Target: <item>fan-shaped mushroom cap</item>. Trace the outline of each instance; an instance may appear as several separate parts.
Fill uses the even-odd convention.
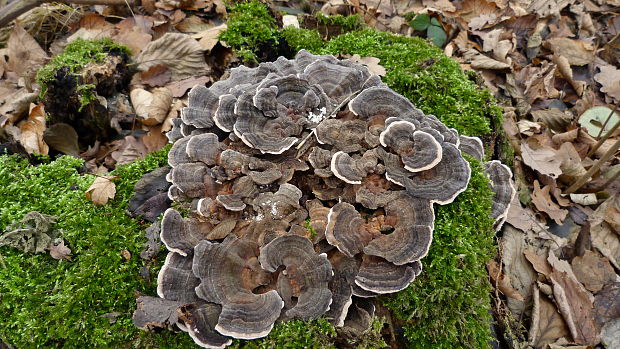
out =
[[[168,162],[171,167],[174,168],[179,165],[184,163],[188,163],[192,161],[187,152],[187,145],[191,138],[191,136],[187,136],[180,139],[175,142],[172,146],[168,154]]]
[[[387,204],[385,223],[395,227],[395,230],[391,233],[386,235],[382,235],[371,241],[364,249],[364,253],[381,257],[397,265],[407,264],[425,257],[432,241],[432,233],[434,218],[434,213],[430,201],[413,197],[402,190],[396,198]]]
[[[252,339],[266,336],[271,330],[275,321],[279,316],[284,303],[275,290],[262,294],[255,294],[251,291],[264,282],[265,275],[257,260],[258,252],[258,247],[256,243],[229,235],[220,245],[204,241],[197,245],[194,252],[193,273],[201,279],[200,285],[196,289],[197,295],[204,300],[222,305],[222,311],[215,329],[220,333],[224,335],[242,339]]]
[[[285,276],[293,290],[293,294],[298,297],[297,304],[285,312],[288,318],[300,318],[305,320],[316,319],[329,309],[332,299],[332,294],[328,287],[328,283],[332,276],[332,268],[325,254],[316,255],[313,245],[307,238],[297,235],[285,235],[277,237],[261,249],[259,259],[261,265],[266,271],[275,272],[278,267],[285,266],[281,274]]]
[[[326,94],[337,104],[339,104],[353,94],[361,90],[363,85],[370,76],[370,74],[366,68],[362,66],[350,64],[346,62],[337,60],[333,57],[327,56],[322,56],[304,68],[303,73],[299,75],[308,81],[312,85],[319,85]]]
[[[332,156],[330,169],[335,176],[350,184],[361,184],[361,179],[365,175],[356,165],[355,161],[346,153],[339,151]]]
[[[218,106],[218,96],[204,86],[199,85],[192,88],[188,94],[188,107],[182,108],[181,111],[181,118],[184,123],[199,128],[208,128],[213,126],[213,116]]]
[[[315,135],[319,143],[332,145],[336,149],[345,152],[354,152],[359,151],[363,148],[362,145],[366,129],[366,123],[361,120],[348,120],[346,121],[338,119],[326,119],[319,124],[315,130]]]
[[[323,205],[320,200],[314,199],[316,200],[306,201],[306,207],[308,211],[310,219],[310,228],[316,232],[316,236],[313,242],[317,242],[325,238],[325,232],[327,224],[328,216],[330,209],[324,206]]]
[[[391,181],[397,184],[405,187],[408,193],[416,197],[427,199],[434,203],[443,204],[451,203],[460,193],[466,189],[470,178],[471,171],[468,163],[462,156],[457,147],[449,143],[444,143],[442,146],[442,160],[434,167],[428,170],[408,174],[396,165],[390,154],[380,154],[386,166],[386,178]]]
[[[235,113],[235,107],[237,99],[234,95],[230,94],[224,94],[219,97],[218,103],[218,107],[214,115],[213,120],[216,126],[223,131],[228,132],[232,132],[237,117]]]
[[[179,164],[171,170],[171,176],[172,182],[187,198],[194,198],[203,197],[205,194],[204,178],[207,173],[208,168],[203,162],[191,162],[189,163],[185,163]]]
[[[351,307],[343,324],[343,328],[338,330],[338,334],[346,338],[357,339],[371,328],[375,312],[375,307],[371,300],[363,298],[355,298]]]
[[[484,147],[482,142],[479,137],[472,137],[461,135],[459,135],[460,142],[459,149],[463,152],[473,157],[479,161],[482,161],[484,157]]]
[[[169,300],[183,302],[184,304],[195,303],[200,301],[195,292],[194,288],[199,285],[200,281],[192,272],[192,266],[193,256],[183,256],[174,252],[169,252],[167,256],[164,264],[159,272],[157,280],[157,293],[159,297]]]
[[[249,176],[245,176],[236,179],[232,187],[233,194],[225,194],[217,195],[216,201],[221,204],[227,209],[231,211],[242,211],[246,206],[243,199],[253,199],[258,193],[258,189],[252,180]]]
[[[169,327],[177,323],[178,319],[178,314],[177,309],[183,305],[183,302],[168,300],[156,297],[142,296],[137,299],[137,308],[133,315],[132,319],[135,326],[141,329],[148,330],[154,327]]]
[[[342,273],[334,269],[334,275],[329,283],[329,288],[332,293],[332,302],[329,309],[325,315],[328,320],[335,326],[342,327],[344,323],[349,308],[352,303],[352,291],[350,283]]]
[[[229,337],[223,336],[214,330],[222,309],[220,305],[209,303],[201,302],[197,304],[190,304],[183,306],[179,309],[179,318],[185,326],[188,333],[197,345],[205,348],[222,349],[233,343]]]
[[[484,172],[490,180],[490,186],[494,193],[492,207],[491,217],[495,219],[494,228],[495,226],[496,231],[500,229],[506,218],[511,203],[516,193],[515,187],[512,182],[512,172],[509,167],[496,160],[492,160],[484,164]]]
[[[408,99],[385,87],[371,87],[363,91],[348,103],[348,107],[354,114],[359,116],[364,120],[376,115],[383,115],[387,117],[409,118],[413,118],[421,113]]]
[[[172,127],[170,131],[166,133],[166,137],[168,138],[169,143],[173,143],[182,138],[183,136],[181,132],[181,124],[184,122],[179,118],[173,118],[172,120],[171,118]]]
[[[270,78],[268,77],[258,86],[257,91],[253,99],[254,105],[268,116],[274,117],[278,114],[278,110],[286,111],[291,110],[296,113],[300,113],[305,116],[307,112],[313,111],[318,112],[319,109],[325,108],[324,113],[330,113],[333,108],[329,99],[319,85],[310,85],[308,81],[293,74],[285,76],[277,76]],[[264,91],[268,90],[272,92]]]
[[[430,134],[416,129],[415,125],[408,121],[394,121],[389,124],[380,136],[380,142],[384,147],[388,147],[393,151],[400,156],[406,170],[413,172],[423,171],[431,168],[438,164],[442,157],[442,148],[439,142]]]
[[[373,238],[372,234],[368,232],[364,225],[364,221],[353,205],[345,202],[340,202],[332,207],[328,216],[328,221],[325,233],[328,242],[346,255],[352,257],[363,250],[364,246]]]
[[[218,162],[219,154],[221,153],[219,139],[218,141],[218,136],[212,133],[205,133],[191,137],[187,144],[186,149],[187,154],[192,161],[200,161],[209,166],[213,166]]]
[[[205,239],[207,234],[201,230],[197,222],[193,219],[184,219],[179,212],[171,208],[166,210],[162,219],[160,238],[169,251],[178,253],[182,256],[186,256],[192,252],[194,248],[201,240]]]
[[[265,218],[275,220],[283,219],[294,211],[300,208],[299,200],[302,198],[302,191],[294,185],[287,183],[281,185],[276,193],[262,193],[257,196],[252,203],[253,206],[261,220]]]
[[[364,255],[359,271],[355,279],[355,284],[365,290],[380,294],[392,293],[397,292],[407,287],[415,278],[415,270],[410,264],[400,265],[395,265],[379,257]]]
[[[326,167],[330,166],[331,161],[332,157],[332,152],[328,150],[322,148],[318,147],[313,147],[308,157],[308,160],[314,169],[322,169]]]

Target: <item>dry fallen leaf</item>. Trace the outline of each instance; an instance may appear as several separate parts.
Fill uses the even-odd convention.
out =
[[[46,127],[45,112],[42,104],[38,105],[31,104],[28,119],[23,121],[18,125],[21,132],[19,136],[19,141],[29,153],[35,153],[47,155],[49,151],[48,145],[44,142],[43,137]]]
[[[130,95],[131,102],[135,110],[136,114],[144,125],[154,125],[162,123],[165,119],[172,103],[172,93],[168,88],[164,87],[162,88],[155,88],[152,92],[139,88],[131,90]]]
[[[181,97],[190,89],[197,85],[204,85],[207,83],[212,81],[212,78],[208,76],[203,76],[199,77],[192,77],[182,80],[174,82],[166,86],[172,91],[172,96],[177,98]]]
[[[493,260],[489,260],[486,264],[487,269],[493,283],[500,291],[503,294],[507,297],[522,301],[524,300],[519,291],[512,287],[510,277],[503,273],[500,269],[498,263]]]
[[[65,246],[64,240],[62,240],[57,244],[53,244],[55,243],[50,244],[50,248],[49,249],[51,257],[58,260],[64,259],[70,261],[71,261],[71,256],[70,258],[71,251],[72,250]]]
[[[137,58],[138,70],[145,71],[154,65],[164,65],[168,67],[172,73],[172,80],[175,81],[188,77],[205,75],[209,70],[203,55],[204,50],[199,43],[188,35],[179,33],[167,33],[160,38],[148,44]]]
[[[532,202],[536,207],[539,211],[547,213],[551,219],[553,219],[557,224],[561,224],[566,217],[568,213],[568,211],[564,209],[561,209],[559,205],[552,201],[549,193],[551,189],[551,185],[546,185],[541,189],[539,182],[536,179],[534,182],[534,188],[531,196],[532,198]]]
[[[205,50],[210,51],[219,41],[218,37],[221,32],[227,29],[227,24],[221,24],[221,25],[214,27],[208,29],[195,34],[191,35],[193,38],[198,39],[198,42]]]
[[[32,36],[18,24],[15,24],[12,32],[6,44],[8,49],[8,57],[7,68],[21,77],[25,76],[29,73],[33,73],[47,61],[47,55]]]
[[[575,65],[579,66],[588,64],[592,62],[594,58],[594,47],[584,41],[561,37],[555,37],[557,38],[552,38],[546,41],[544,45],[553,51],[557,55],[565,57],[570,65]]]
[[[601,327],[613,319],[620,318],[620,281],[607,285],[595,296],[594,305],[596,323]]]
[[[98,206],[105,205],[109,200],[115,198],[116,190],[115,183],[111,180],[120,178],[116,176],[100,176],[102,177],[97,177],[90,187],[87,190],[85,194],[88,199]]]
[[[616,268],[620,268],[620,235],[617,233],[618,229],[618,222],[620,219],[620,214],[618,208],[620,205],[620,195],[617,194],[608,199],[598,207],[596,211],[590,216],[589,220],[591,228],[590,231],[593,246],[609,259]]]
[[[375,57],[361,57],[357,54],[353,54],[348,60],[354,63],[363,65],[367,67],[370,72],[374,75],[385,76],[386,72],[385,68],[379,64],[380,59]]]
[[[471,67],[475,69],[480,69],[501,70],[508,69],[511,67],[509,63],[502,62],[486,56],[478,52],[474,49],[470,49],[464,53],[464,58],[471,63]]]
[[[116,165],[126,164],[134,161],[137,159],[144,158],[148,152],[146,146],[139,140],[132,136],[126,136],[121,142],[119,149],[116,150],[110,154],[111,158],[116,162]]]
[[[557,151],[551,147],[541,144],[540,141],[534,138],[528,138],[527,141],[521,143],[521,151],[523,160],[526,165],[542,174],[547,175],[553,178],[557,178],[562,172],[561,167],[562,159],[557,156]]]
[[[620,70],[610,65],[604,66],[599,66],[600,72],[593,76],[595,80],[602,85],[601,90],[603,92],[617,101],[620,101]]]
[[[600,291],[606,284],[613,282],[616,278],[615,272],[608,259],[604,257],[600,257],[597,253],[587,250],[586,250],[584,255],[576,257],[570,262],[576,277],[588,290],[595,293]]]
[[[503,227],[503,236],[501,237],[502,257],[502,261],[504,265],[504,271],[509,278],[511,286],[515,288],[526,302],[531,298],[532,292],[532,287],[536,279],[536,272],[528,262],[523,254],[527,246],[527,235],[509,226]],[[516,309],[519,316],[525,309],[526,304],[523,301],[518,304],[510,304],[515,302],[511,302],[509,298],[508,306],[514,314]]]
[[[532,209],[527,207],[523,209],[516,194],[511,203],[508,212],[506,222],[516,228],[526,232],[530,230],[536,233],[542,230],[548,229],[548,226],[542,222],[538,221]]]
[[[577,281],[568,262],[556,258],[554,254],[550,251],[548,260],[554,270],[546,276],[551,280],[553,287],[553,291],[556,303],[570,331],[575,343],[585,345],[595,345],[599,343],[599,334],[594,321],[593,303],[594,299],[592,295]]]
[[[164,65],[155,65],[150,67],[147,71],[140,73],[141,82],[151,87],[158,87],[163,86],[169,82],[170,82],[171,76],[172,75],[169,69]]]
[[[78,158],[79,154],[78,135],[74,128],[70,125],[65,123],[57,123],[48,127],[45,131],[43,135],[45,143],[49,145],[52,148],[62,153]]]
[[[532,316],[531,325],[529,333],[529,343],[536,348],[543,348],[548,344],[552,343],[559,339],[567,336],[570,334],[565,322],[554,305],[545,295],[541,295],[538,287],[535,287],[533,292],[534,306],[532,312]]]

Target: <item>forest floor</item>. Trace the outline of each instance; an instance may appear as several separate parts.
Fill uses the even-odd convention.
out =
[[[427,38],[474,76],[478,84],[490,90],[503,110],[503,130],[493,130],[508,146],[498,142],[488,153],[511,166],[517,192],[497,239],[498,255],[486,264],[493,287],[493,313],[502,330],[503,343],[511,347],[559,348],[620,347],[620,111],[620,0],[481,0],[459,1],[435,0],[343,0],[317,1],[267,1],[280,24],[300,14],[321,12],[327,15],[359,15],[367,26],[401,35]],[[115,189],[105,178],[117,166],[134,162],[164,147],[169,142],[165,135],[187,100],[187,91],[196,84],[211,84],[225,75],[228,68],[246,62],[267,60],[282,48],[265,48],[252,52],[232,48],[217,37],[226,29],[227,7],[223,0],[143,0],[140,6],[113,5],[71,6],[63,4],[42,4],[0,30],[0,134],[1,148],[36,161],[32,154],[69,154],[83,159],[88,172],[104,178],[89,189],[89,199],[101,206],[114,197]],[[75,81],[58,82],[38,71],[71,42],[80,39],[109,38],[129,48],[131,54],[119,54],[120,60],[131,60],[140,72],[133,75],[115,75],[117,61],[99,67],[97,80],[85,80],[81,90],[70,96],[61,94]],[[93,100],[121,83],[129,86],[129,92],[109,106],[117,111],[102,127]],[[92,123],[77,125],[63,119],[64,97],[73,102],[75,108],[91,108]],[[356,57],[380,75],[385,69],[372,57]],[[55,259],[70,258],[64,245],[50,252]],[[109,133],[121,135],[101,142],[94,135]],[[169,52],[167,47],[176,41],[179,52]]]

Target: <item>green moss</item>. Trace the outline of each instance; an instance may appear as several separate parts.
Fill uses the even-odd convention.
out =
[[[325,44],[317,30],[302,29],[290,27],[288,27],[282,30],[282,36],[288,43],[293,50],[298,51],[302,49],[305,49],[312,52],[316,52],[320,50]]]
[[[348,32],[360,29],[364,26],[363,20],[360,14],[350,15],[352,16],[332,15],[326,15],[320,12],[316,13],[316,18],[319,25],[330,26],[336,26],[340,28],[344,32]]]
[[[491,322],[489,296],[491,289],[485,269],[485,262],[493,257],[495,252],[494,237],[492,226],[493,222],[489,215],[492,194],[479,162],[467,156],[472,169],[472,176],[467,190],[459,195],[453,204],[435,207],[436,216],[434,238],[428,256],[423,259],[423,273],[410,287],[392,296],[382,298],[383,303],[393,310],[397,317],[407,321],[405,328],[405,336],[411,344],[418,348],[454,348],[456,344],[466,348],[485,348],[492,339],[490,332]]]
[[[274,45],[278,43],[279,37],[279,31],[276,25],[275,19],[270,15],[265,5],[255,0],[244,2],[230,6],[228,10],[229,16],[227,23],[228,28],[220,34],[219,39],[225,42],[235,49],[236,54],[244,61],[249,62],[256,62],[256,52],[258,45],[267,42],[272,42]]]
[[[91,62],[102,62],[109,52],[114,52],[130,54],[130,50],[125,46],[116,43],[108,38],[97,40],[87,40],[79,38],[67,45],[63,52],[55,57],[46,65],[39,70],[36,75],[36,81],[41,87],[41,94],[44,95],[47,89],[47,83],[55,79],[56,73],[63,68],[68,69],[68,74],[74,74],[87,64]]]
[[[20,348],[116,348],[133,339],[138,331],[132,323],[131,315],[135,306],[135,290],[153,294],[153,286],[142,282],[138,276],[138,270],[143,264],[139,257],[143,242],[144,227],[124,213],[136,181],[145,173],[166,164],[166,149],[139,161],[119,168],[111,174],[121,177],[116,181],[117,197],[105,206],[96,207],[83,194],[95,178],[91,175],[79,175],[76,169],[82,165],[82,160],[64,156],[47,164],[32,166],[22,159],[12,156],[0,155],[0,231],[13,221],[21,219],[27,212],[34,210],[59,217],[55,229],[61,230],[61,236],[72,250],[72,261],[54,260],[48,254],[28,255],[7,247],[0,248],[3,262],[0,271],[0,338]],[[114,312],[120,313],[113,324],[102,315]],[[126,261],[120,253],[127,249],[133,256]]]

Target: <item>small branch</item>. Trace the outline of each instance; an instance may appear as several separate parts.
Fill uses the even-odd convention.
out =
[[[620,138],[609,149],[593,166],[572,185],[566,190],[565,194],[570,194],[574,192],[583,186],[595,172],[597,172],[604,163],[611,158],[620,147]]]
[[[603,132],[611,118],[617,109],[618,108],[618,104],[616,104],[613,109],[608,115],[599,132],[596,138],[600,138]]]
[[[596,152],[609,137],[611,137],[620,126],[620,118],[613,127],[602,137],[601,137],[588,153],[585,157],[589,157]],[[612,114],[616,111],[617,105],[612,112]],[[605,127],[604,125],[603,128]]]
[[[3,27],[7,25],[12,21],[24,13],[32,9],[45,3],[50,3],[52,2],[68,4],[95,5],[136,5],[139,0],[62,0],[58,1],[50,0],[17,0],[0,9],[0,27]]]

